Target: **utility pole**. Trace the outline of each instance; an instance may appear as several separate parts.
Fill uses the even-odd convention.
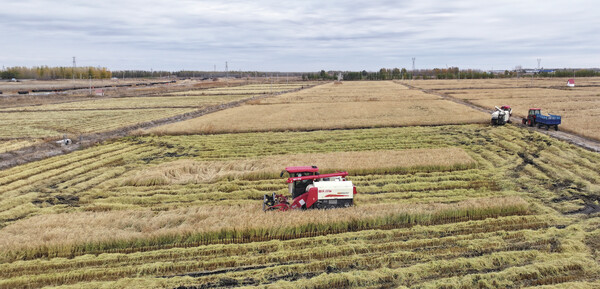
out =
[[[414,80],[415,64],[415,59],[417,58],[413,57],[412,58],[412,71],[411,80]]]
[[[73,82],[74,80],[75,75],[76,63],[76,57],[74,56],[72,57],[73,61],[73,65],[72,76]]]
[[[226,79],[228,79],[228,62],[226,61],[225,69],[226,71]]]

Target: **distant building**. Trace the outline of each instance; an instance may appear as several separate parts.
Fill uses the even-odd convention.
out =
[[[567,84],[568,87],[575,87],[575,84],[574,79],[568,79]]]

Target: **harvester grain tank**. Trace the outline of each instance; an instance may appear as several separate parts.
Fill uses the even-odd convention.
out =
[[[504,106],[500,107],[495,106],[495,110],[492,114],[491,123],[493,125],[503,125],[507,123],[510,123],[510,117],[512,114],[512,110],[510,106]]]
[[[343,207],[349,207],[353,205],[353,200],[354,196],[357,192],[355,187],[352,182],[346,179],[348,172],[340,172],[328,174],[319,174],[317,166],[299,166],[297,167],[286,167],[281,174],[281,178],[286,172],[290,175],[287,180],[289,193],[289,196],[273,193],[270,195],[264,195],[263,200],[263,210],[277,210],[284,211],[292,209],[323,209]],[[291,200],[287,199],[291,196]]]
[[[524,125],[541,127],[544,126],[548,129],[553,126],[555,130],[558,130],[558,125],[561,124],[561,116],[549,114],[548,116],[542,114],[540,108],[530,108],[526,119],[525,117],[522,121]]]

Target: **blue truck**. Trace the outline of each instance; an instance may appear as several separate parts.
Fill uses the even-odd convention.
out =
[[[549,114],[548,116],[542,114],[540,108],[530,108],[527,118],[523,118],[523,124],[530,126],[536,126],[540,128],[544,126],[548,129],[553,126],[555,130],[558,130],[558,125],[562,124],[561,123],[561,116]]]

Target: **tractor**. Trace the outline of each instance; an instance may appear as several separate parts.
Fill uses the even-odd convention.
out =
[[[287,167],[281,173],[280,178],[287,172],[288,176],[287,182],[288,184],[289,196],[273,193],[270,195],[264,195],[263,200],[263,211],[275,210],[284,211],[294,209],[326,209],[344,207],[349,207],[353,205],[353,198],[357,191],[352,182],[346,179],[348,172],[341,172],[326,174],[319,174],[319,170],[317,166],[298,166],[296,167]]]
[[[524,125],[541,127],[544,126],[548,129],[553,126],[555,130],[558,130],[558,125],[561,124],[561,116],[549,114],[548,116],[542,114],[540,108],[530,108],[528,114],[527,118],[523,118],[522,122]]]

